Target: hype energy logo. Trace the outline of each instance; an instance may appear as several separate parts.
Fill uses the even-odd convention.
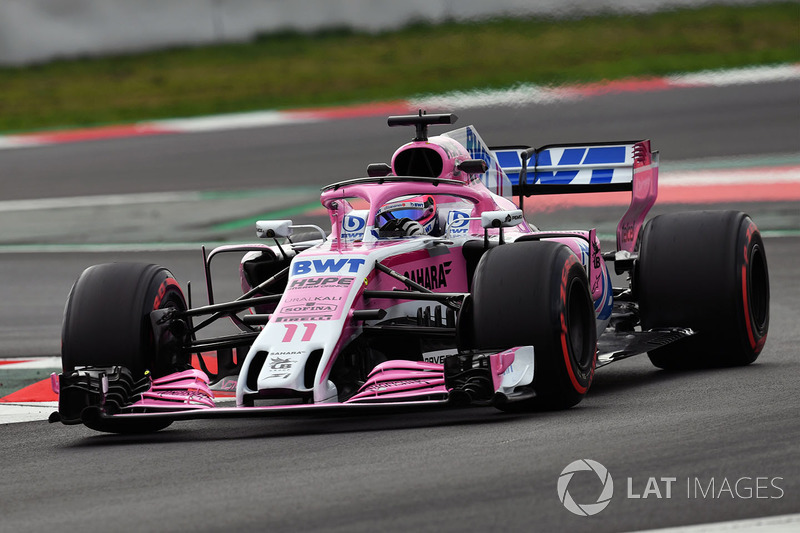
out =
[[[559,477],[557,484],[557,490],[559,499],[566,509],[579,516],[591,516],[597,514],[606,508],[610,502],[613,495],[614,486],[612,477],[606,468],[598,462],[590,459],[581,459],[572,462],[564,468]],[[599,479],[602,485],[600,493],[595,502],[579,504],[573,498],[568,489],[575,472],[589,471],[594,473]]]

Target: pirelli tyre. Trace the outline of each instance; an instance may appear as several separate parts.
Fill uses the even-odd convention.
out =
[[[696,331],[696,335],[652,351],[648,355],[655,366],[665,369],[682,369],[702,367],[745,365],[754,362],[762,350],[767,336],[769,321],[769,280],[767,262],[763,241],[757,227],[746,214],[735,211],[700,211],[666,214],[655,217],[646,224],[641,234],[639,258],[635,273],[635,288],[638,298],[643,329],[663,327],[689,327]]]
[[[65,308],[62,330],[62,365],[65,373],[84,366],[95,367],[123,366],[129,370],[134,379],[140,379],[148,369],[155,377],[167,374],[187,363],[174,351],[162,350],[156,360],[156,344],[149,316],[153,310],[171,307],[181,310],[187,309],[181,288],[169,270],[158,265],[135,263],[109,263],[92,266],[83,271],[73,286]]]
[[[594,310],[585,270],[576,256],[567,246],[552,241],[513,243],[496,247],[485,253],[478,264],[473,280],[469,343],[476,349],[498,350],[527,345],[534,345],[535,368],[533,387],[536,397],[498,406],[501,410],[518,411],[568,408],[580,402],[587,392],[592,381],[596,363],[597,336]]]

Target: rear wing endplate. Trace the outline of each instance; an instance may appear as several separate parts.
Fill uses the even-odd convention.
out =
[[[522,198],[534,195],[622,191],[632,191],[630,206],[618,224],[617,233],[617,250],[634,252],[639,231],[649,210],[655,202],[657,195],[658,163],[658,152],[650,151],[650,140],[595,143],[549,145],[536,149],[521,146],[499,147],[492,148],[496,158],[512,185],[513,194]]]

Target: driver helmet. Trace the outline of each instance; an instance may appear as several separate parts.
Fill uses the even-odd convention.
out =
[[[430,195],[422,195],[424,196],[407,197],[390,202],[381,207],[377,212],[376,217],[376,224],[379,228],[393,220],[398,220],[406,218],[419,223],[427,234],[436,234],[439,229],[439,220],[436,200]]]

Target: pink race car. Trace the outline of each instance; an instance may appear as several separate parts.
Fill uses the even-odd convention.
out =
[[[472,126],[428,138],[428,126],[455,123],[454,114],[390,116],[389,126],[415,126],[416,136],[394,153],[390,164],[370,164],[367,176],[323,187],[321,201],[330,216],[332,232],[286,220],[258,221],[257,232],[266,244],[224,246],[204,254],[209,304],[191,309],[173,275],[164,267],[134,263],[102,264],[85,269],[74,285],[66,305],[63,325],[62,374],[52,376],[60,407],[50,420],[113,432],[154,432],[178,420],[221,417],[292,416],[344,412],[411,410],[490,405],[509,412],[568,408],[580,402],[590,387],[596,367],[645,351],[657,367],[668,368],[749,364],[759,356],[767,336],[769,308],[768,270],[763,243],[756,225],[743,213],[730,211],[669,214],[644,222],[657,194],[658,156],[647,141],[489,148]],[[616,250],[602,253],[595,230],[541,231],[525,220],[522,203],[530,195],[632,190],[631,205],[618,224]],[[215,303],[209,270],[213,257],[228,252],[244,253],[239,267],[243,294],[234,301]],[[237,334],[201,338],[205,327],[220,319],[232,320]],[[613,287],[608,265],[629,277],[625,287]],[[235,407],[220,400],[221,392],[235,390]]]

